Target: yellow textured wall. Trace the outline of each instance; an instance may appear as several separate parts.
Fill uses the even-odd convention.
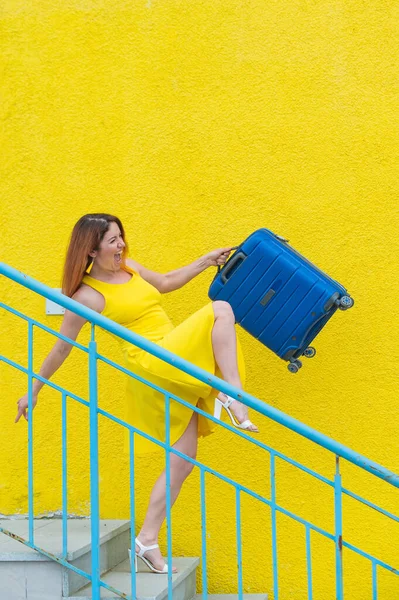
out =
[[[84,212],[115,212],[125,223],[133,257],[154,270],[166,271],[184,264],[215,247],[241,242],[254,229],[265,226],[287,237],[295,247],[349,288],[357,303],[352,311],[337,314],[315,342],[319,354],[294,377],[283,363],[243,332],[239,333],[247,359],[247,391],[395,471],[399,460],[397,426],[398,234],[398,66],[399,3],[389,0],[250,1],[113,0],[3,0],[0,21],[2,110],[1,243],[1,260],[56,288],[71,227]],[[16,401],[27,390],[25,377],[0,363],[2,409],[0,447],[0,513],[26,513],[26,424],[13,425]],[[237,589],[233,492],[209,476],[207,498],[209,581],[211,592],[231,592]],[[35,509],[39,514],[60,509],[60,398],[46,388],[35,415]],[[199,458],[258,491],[269,495],[269,459],[221,430],[201,443]],[[247,592],[272,592],[270,511],[250,499],[243,500],[244,586]],[[128,470],[121,431],[100,419],[101,515],[105,518],[127,518],[129,509]],[[333,492],[278,461],[277,502],[332,530]],[[398,532],[385,518],[344,501],[344,538],[398,567]],[[68,420],[69,450],[69,513],[89,514],[87,410],[70,402]],[[306,598],[305,541],[304,528],[278,516],[281,600]],[[174,553],[189,555],[200,554],[199,478],[194,472],[174,510]],[[259,416],[260,439],[332,478],[335,465],[332,456]],[[207,288],[214,273],[207,271],[183,289],[163,298],[167,310],[176,324],[207,302]],[[334,598],[334,545],[314,534],[314,599]],[[396,491],[344,464],[344,485],[395,512],[399,506]],[[43,299],[1,278],[1,299],[58,329],[61,317],[45,317]],[[347,551],[345,555],[346,597],[355,600],[371,598],[371,567]],[[26,361],[26,325],[1,312],[1,351],[14,360]],[[86,358],[76,350],[54,380],[86,396]],[[123,416],[123,380],[102,367],[100,384],[101,406]],[[136,481],[139,522],[142,518],[151,485],[162,466],[162,459],[140,459]],[[399,598],[399,583],[393,575],[380,573],[380,600]],[[51,336],[36,332],[35,368],[51,348]],[[105,334],[100,335],[100,350],[118,357],[116,342]]]

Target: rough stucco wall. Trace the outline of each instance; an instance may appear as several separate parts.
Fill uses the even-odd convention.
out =
[[[399,323],[397,266],[399,212],[397,207],[398,127],[398,4],[387,0],[372,2],[334,0],[282,2],[159,1],[35,2],[4,0],[1,16],[2,96],[1,259],[51,286],[58,287],[66,244],[73,224],[84,212],[103,211],[117,213],[126,225],[133,257],[155,270],[165,271],[191,261],[214,247],[238,243],[261,225],[288,237],[296,248],[349,288],[357,302],[354,311],[337,314],[316,341],[318,356],[293,377],[278,359],[240,330],[247,361],[248,392],[394,470],[398,464],[396,332]],[[26,513],[26,424],[13,425],[16,401],[26,390],[26,378],[0,363],[2,406],[0,468],[0,513]],[[44,389],[35,416],[35,510],[39,513],[61,508],[60,403],[56,393]],[[236,589],[234,497],[226,485],[209,476],[207,483],[209,590],[227,593]],[[269,496],[269,461],[263,454],[221,431],[200,444],[199,459]],[[243,499],[244,585],[247,592],[272,591],[270,512],[250,499]],[[129,509],[127,460],[122,451],[122,432],[100,418],[101,512],[103,518],[127,518]],[[333,492],[278,461],[277,498],[280,503],[332,531]],[[69,473],[69,512],[89,514],[87,409],[68,403]],[[344,537],[396,565],[399,547],[397,532],[385,519],[346,500],[344,507]],[[305,538],[303,528],[278,516],[281,600],[306,598]],[[194,472],[173,512],[174,553],[200,555],[199,479]],[[259,416],[260,439],[332,478],[335,458]],[[207,302],[206,291],[213,275],[210,270],[163,301],[176,324]],[[314,534],[314,598],[334,598],[334,550],[331,543]],[[386,485],[343,465],[344,485],[397,512],[397,494]],[[1,279],[1,298],[55,329],[61,318],[44,316],[44,300]],[[345,553],[345,593],[353,600],[371,597],[371,570],[366,561]],[[1,348],[12,360],[26,361],[26,326],[1,312]],[[87,395],[86,360],[77,350],[54,379],[80,394]],[[139,522],[142,518],[151,485],[163,465],[163,458],[138,461],[136,483]],[[102,368],[100,383],[101,405],[123,417],[123,379]],[[381,572],[378,584],[382,600],[393,600],[399,593],[397,578]],[[35,365],[37,369],[51,346],[51,336],[35,332]],[[116,342],[100,333],[100,351],[118,357]]]

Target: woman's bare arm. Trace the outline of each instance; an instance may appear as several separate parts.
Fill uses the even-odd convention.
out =
[[[169,272],[165,274],[161,274],[150,270],[144,267],[132,259],[127,259],[126,263],[138,272],[140,276],[152,285],[162,293],[167,293],[183,287],[187,283],[206,269],[211,266],[223,265],[230,254],[232,247],[215,250],[200,258],[190,264]]]
[[[58,339],[49,354],[43,362],[39,372],[40,376],[46,379],[50,379],[55,372],[59,369],[72,350],[72,345],[66,341]],[[59,333],[72,340],[76,339],[86,320],[73,312],[66,310]],[[102,312],[104,301],[99,293],[87,287],[78,290],[72,298],[76,300],[98,312]],[[27,421],[28,394],[25,394],[18,402],[18,412],[15,421],[17,423],[22,415]],[[36,407],[38,393],[45,384],[37,379],[33,383],[33,407]]]
[[[39,372],[39,375],[46,379],[50,379],[53,374],[59,369],[72,350],[72,345],[62,339],[58,339],[50,352],[44,361]],[[63,321],[60,329],[60,333],[74,341],[75,341],[81,329],[86,322],[85,319],[67,310],[65,313]],[[35,380],[33,384],[33,392],[36,396],[38,393],[45,384],[39,380]]]

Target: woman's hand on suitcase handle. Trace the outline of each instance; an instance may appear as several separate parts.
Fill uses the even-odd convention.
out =
[[[218,249],[212,251],[203,257],[205,261],[207,267],[213,266],[215,267],[219,267],[225,264],[230,254],[234,247],[227,247]]]

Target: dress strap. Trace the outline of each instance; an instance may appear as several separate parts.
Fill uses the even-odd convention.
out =
[[[102,285],[105,282],[102,282],[92,277],[87,273],[86,272],[82,280],[82,283],[85,284],[102,293],[104,289]]]

